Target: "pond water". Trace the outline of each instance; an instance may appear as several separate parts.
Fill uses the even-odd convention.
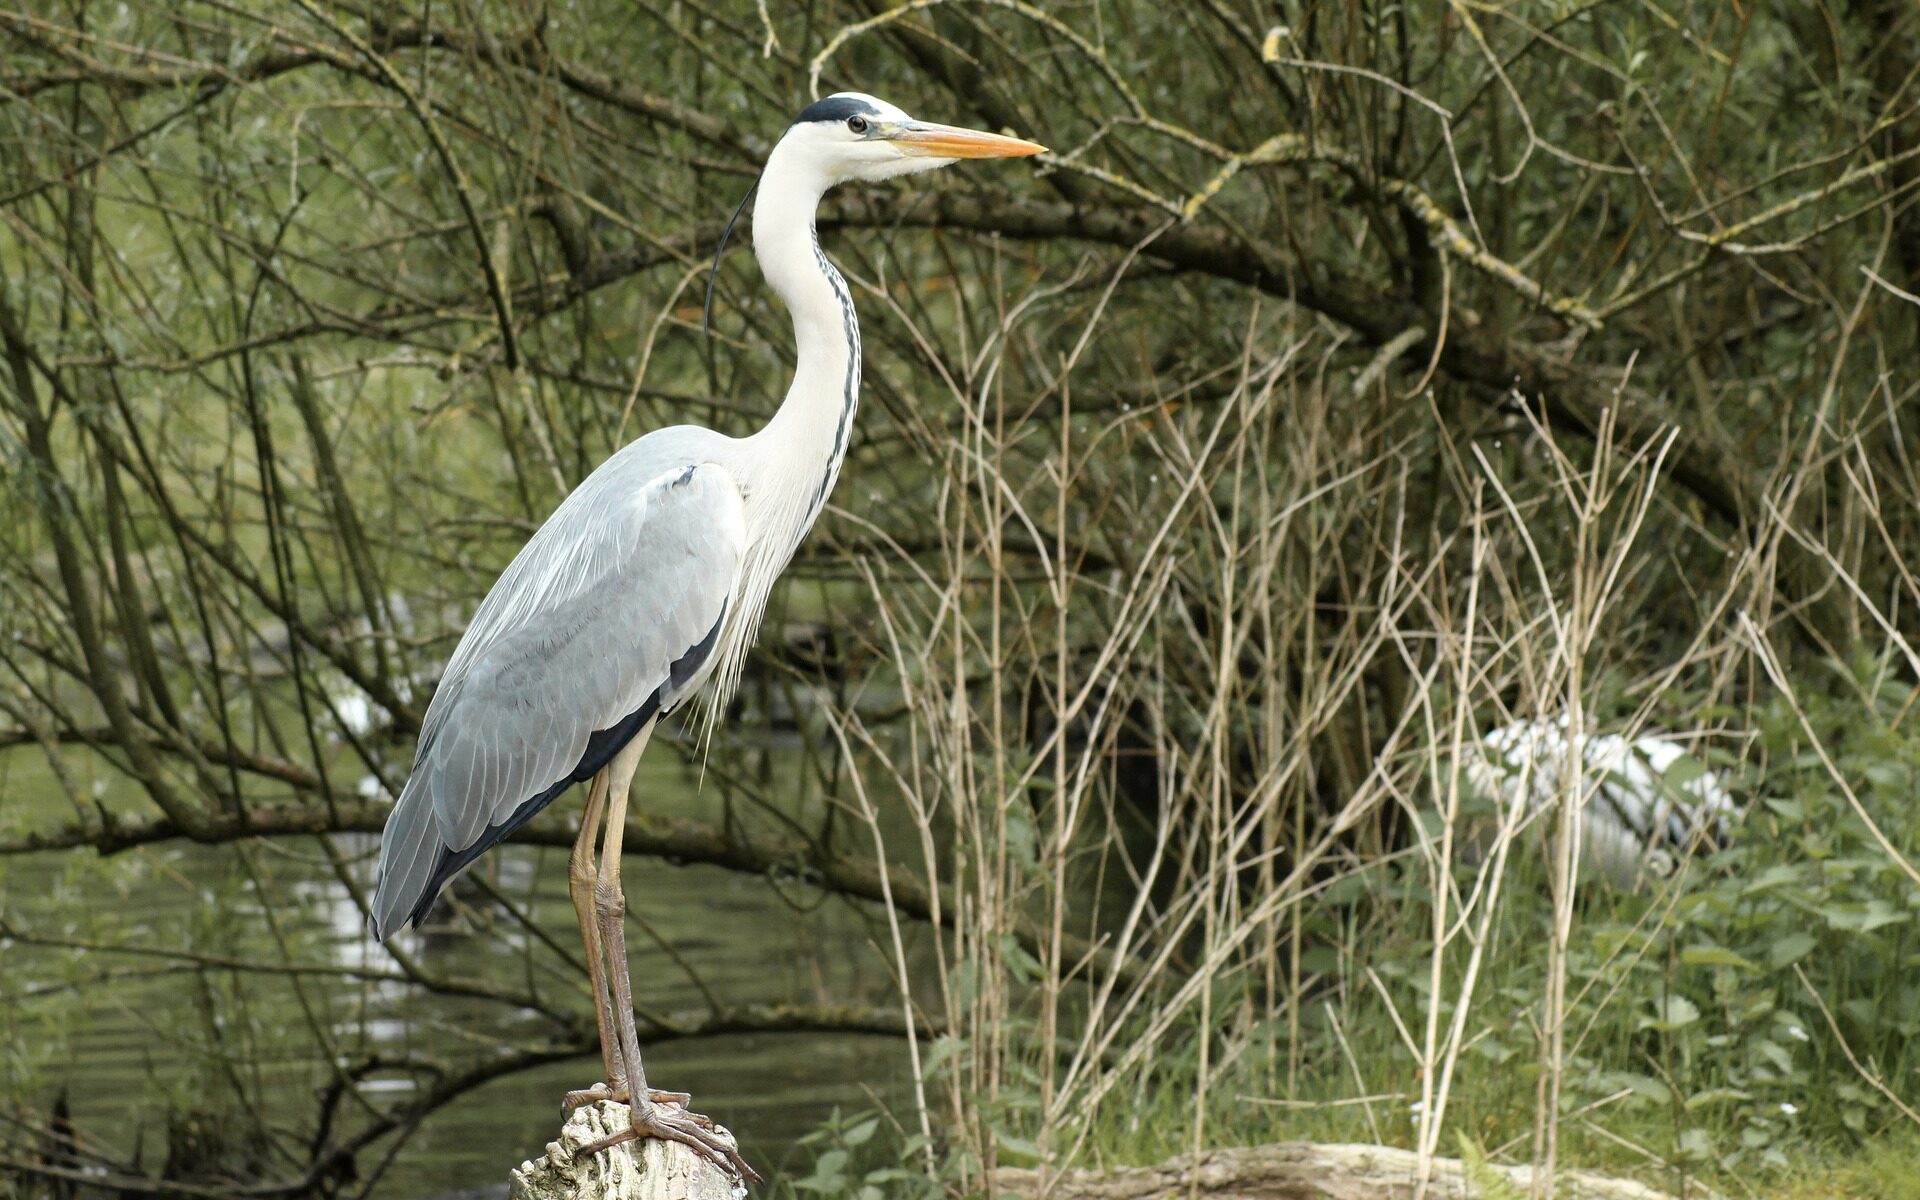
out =
[[[325,967],[392,969],[392,958],[364,935],[359,912],[313,838],[221,846],[168,843],[104,859],[87,850],[0,857],[0,913],[20,937],[0,940],[0,1015],[7,1051],[0,1097],[43,1121],[57,1092],[68,1093],[76,1125],[106,1153],[153,1167],[167,1158],[168,1111],[196,1110],[214,1143],[240,1095],[296,1142],[311,1139],[328,1062],[427,1053],[458,1069],[555,1035],[553,1018],[493,1000],[425,995],[407,984],[329,974]],[[874,911],[796,886],[712,868],[629,858],[624,869],[636,1007],[678,1013],[752,1003],[898,1004]],[[653,1085],[694,1092],[696,1107],[735,1129],[751,1162],[771,1177],[798,1166],[792,1143],[833,1112],[885,1105],[905,1115],[910,1090],[904,1041],[865,1035],[761,1034],[664,1043],[645,1056]],[[384,1165],[391,1138],[361,1153],[362,1177],[380,1169],[374,1197],[425,1197],[502,1183],[509,1168],[538,1153],[557,1131],[560,1095],[600,1078],[599,1058],[590,1054],[500,1076],[436,1112]],[[466,888],[451,919],[400,942],[427,970],[536,993],[543,1004],[590,1026],[592,1008],[582,977],[484,896]],[[565,892],[565,851],[509,845],[487,855],[476,870],[570,955],[579,956],[578,930]],[[634,789],[636,806],[716,820],[716,788],[656,744]],[[0,834],[47,825],[68,810],[52,783],[16,753],[0,772]],[[369,1111],[408,1101],[420,1083],[401,1071],[372,1072],[341,1108],[338,1128],[355,1128]],[[181,951],[319,968],[298,977],[211,967],[166,957]],[[371,874],[372,837],[335,839],[362,879]],[[283,1179],[295,1164],[269,1156],[259,1174]],[[577,788],[557,804],[577,815],[585,792]],[[88,944],[89,951],[32,944],[36,938]]]

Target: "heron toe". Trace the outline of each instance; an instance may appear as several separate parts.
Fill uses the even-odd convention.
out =
[[[563,1120],[583,1105],[608,1100],[626,1104],[631,1096],[625,1082],[610,1085],[606,1082],[597,1082],[586,1088],[569,1091],[563,1096],[562,1107]]]
[[[630,1102],[630,1091],[624,1082],[612,1085],[605,1082],[596,1082],[588,1087],[567,1092],[563,1095],[562,1109],[563,1119],[583,1105],[605,1101],[626,1104]],[[647,1095],[653,1103],[663,1105],[676,1105],[684,1109],[690,1106],[691,1097],[689,1093],[649,1089]],[[689,1118],[706,1126],[712,1125],[710,1119],[700,1114],[688,1113]]]
[[[691,1097],[690,1093],[648,1089],[648,1097],[654,1104],[679,1106],[682,1110],[690,1108]],[[711,1129],[712,1123],[710,1119],[700,1114],[687,1112],[689,1118]]]
[[[703,1115],[689,1111],[684,1104],[688,1094],[649,1090],[647,1099],[629,1102],[631,1128],[582,1148],[581,1154],[590,1155],[640,1137],[653,1137],[682,1143],[744,1183],[759,1183],[762,1179],[745,1161],[731,1132]]]

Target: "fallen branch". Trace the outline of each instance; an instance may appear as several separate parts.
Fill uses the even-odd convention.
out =
[[[881,867],[870,860],[835,855],[802,838],[753,833],[689,819],[629,811],[624,847],[627,856],[658,858],[675,864],[702,863],[746,874],[791,877],[829,892],[877,903],[890,903],[896,911],[918,920],[931,920],[935,911],[932,891],[921,877],[898,865],[888,866],[883,880]],[[331,812],[324,805],[258,805],[222,812],[208,811],[189,829],[165,815],[69,823],[52,829],[0,837],[0,858],[88,846],[104,857],[142,846],[182,839],[204,844],[221,844],[249,838],[358,833],[377,835],[383,830],[390,805],[361,802],[336,804]],[[1067,934],[1061,946],[1067,960],[1087,964],[1077,977],[1098,979],[1113,971],[1122,980],[1134,979],[1134,968],[1081,938]],[[570,847],[579,835],[576,817],[545,813],[514,834],[511,844]],[[1032,951],[1038,944],[1033,928],[1018,931],[1023,944]],[[956,910],[950,896],[938,907],[945,923]]]
[[[1419,1156],[1411,1151],[1374,1145],[1289,1143],[1218,1150],[1179,1156],[1156,1166],[1105,1171],[1073,1171],[1053,1176],[1050,1188],[1043,1188],[1041,1172],[1027,1168],[996,1171],[990,1191],[994,1196],[1039,1197],[1044,1193],[1050,1200],[1181,1200],[1195,1196],[1236,1200],[1410,1200],[1416,1194]],[[1476,1164],[1470,1169],[1458,1159],[1434,1158],[1425,1195],[1436,1197],[1493,1194],[1491,1189],[1511,1188],[1523,1195],[1534,1195],[1532,1167]],[[1610,1178],[1580,1171],[1560,1171],[1551,1194],[1562,1200],[1672,1200],[1669,1194],[1636,1181]]]

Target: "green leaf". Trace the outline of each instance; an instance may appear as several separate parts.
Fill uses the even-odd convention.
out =
[[[1329,946],[1315,946],[1302,952],[1301,957],[1301,969],[1308,974],[1326,974],[1334,971],[1341,965],[1338,953]]]
[[[1638,1072],[1619,1071],[1615,1072],[1603,1072],[1594,1078],[1595,1085],[1604,1094],[1614,1093],[1624,1089],[1630,1092],[1636,1100],[1647,1101],[1663,1106],[1671,1103],[1671,1093],[1666,1085],[1654,1077]]]
[[[1737,1089],[1726,1087],[1718,1087],[1704,1090],[1688,1097],[1684,1104],[1685,1109],[1690,1112],[1703,1108],[1750,1099],[1750,1093]]]
[[[1679,1146],[1682,1157],[1695,1161],[1701,1161],[1710,1158],[1712,1153],[1712,1141],[1704,1129],[1692,1128],[1683,1132],[1679,1140]]]
[[[1792,1075],[1793,1067],[1790,1053],[1778,1043],[1770,1039],[1761,1038],[1754,1042],[1754,1050],[1784,1076]]]
[[[1684,1028],[1698,1021],[1700,1017],[1699,1008],[1683,996],[1673,995],[1655,1003],[1656,1015],[1642,1018],[1638,1024],[1638,1028],[1665,1031],[1672,1031]]]
[[[1483,1149],[1463,1132],[1455,1131],[1456,1143],[1459,1148],[1464,1172],[1474,1195],[1489,1200],[1524,1200],[1524,1193],[1503,1174],[1492,1168],[1488,1163]]]
[[[1001,1150],[1015,1159],[1027,1162],[1038,1162],[1041,1156],[1038,1146],[1030,1140],[1003,1130],[996,1133],[995,1139]]]
[[[1014,861],[1025,867],[1031,868],[1038,863],[1038,839],[1024,798],[1020,798],[1009,805],[1004,826],[1005,831],[1003,841]]]
[[[835,1148],[824,1152],[816,1162],[810,1178],[823,1181],[831,1181],[837,1184],[843,1178],[845,1166],[851,1155],[845,1149]]]
[[[1724,966],[1756,971],[1760,968],[1756,964],[1737,953],[1723,948],[1710,946],[1699,946],[1686,948],[1681,952],[1680,959],[1683,965],[1694,966]]]
[[[951,1034],[941,1036],[934,1040],[922,1060],[922,1074],[924,1079],[932,1080],[941,1066],[959,1050],[961,1043],[960,1039]]]
[[[1903,764],[1891,760],[1879,759],[1867,763],[1864,768],[1864,774],[1868,780],[1882,788],[1895,791],[1904,791],[1909,781],[1908,771]]]
[[[1769,948],[1769,961],[1774,968],[1782,968],[1798,961],[1814,949],[1817,944],[1816,938],[1802,932],[1795,932],[1783,936],[1775,940]]]
[[[1910,921],[1911,914],[1897,910],[1887,901],[1877,897],[1867,901],[1864,905],[1848,905],[1829,907],[1822,914],[1833,928],[1849,932],[1864,933],[1886,926]]]
[[[1023,983],[1031,983],[1040,979],[1044,973],[1042,965],[1019,941],[1015,935],[1008,933],[1000,939],[1001,960],[1014,978]]]
[[[1743,895],[1750,896],[1779,887],[1795,885],[1801,882],[1801,874],[1798,867],[1784,864],[1777,864],[1766,868],[1748,881],[1742,890]]]

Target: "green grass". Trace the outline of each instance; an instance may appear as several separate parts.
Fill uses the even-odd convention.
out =
[[[1838,1196],[1853,1200],[1910,1200],[1920,1193],[1920,1134],[1907,1130],[1881,1138],[1862,1146],[1812,1149],[1781,1174],[1781,1178],[1764,1193],[1768,1200],[1832,1200]]]

